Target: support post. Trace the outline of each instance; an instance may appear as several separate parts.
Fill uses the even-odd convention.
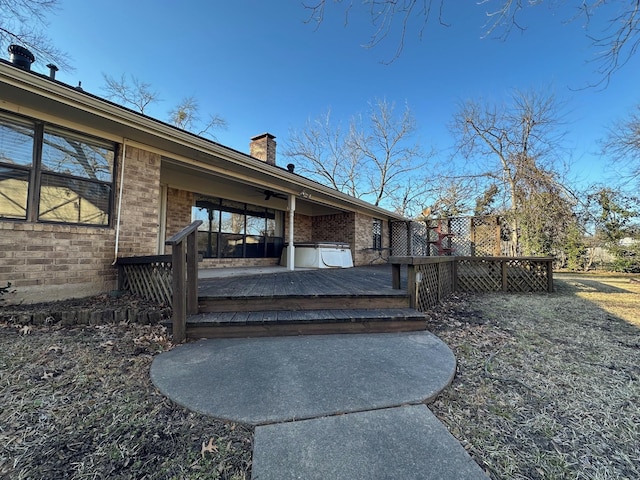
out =
[[[553,259],[549,259],[546,266],[547,270],[547,289],[548,293],[553,293],[554,291],[553,276]]]
[[[287,270],[293,271],[295,267],[295,257],[294,234],[295,206],[296,202],[296,198],[294,194],[289,194],[288,199],[288,209],[289,213],[288,234],[287,261]]]
[[[197,231],[192,231],[187,237],[187,270],[186,274],[188,279],[187,284],[186,313],[190,315],[198,313],[198,272],[197,235]]]
[[[395,289],[401,289],[401,264],[399,263],[392,263],[392,288]]]
[[[173,296],[172,311],[173,339],[174,343],[182,343],[186,338],[186,293],[185,282],[186,278],[185,265],[185,250],[183,242],[178,242],[172,246],[172,259],[173,277],[172,282]]]
[[[504,260],[500,260],[501,271],[502,285],[502,291],[507,293],[508,289],[508,276],[507,265],[507,261]]]
[[[417,301],[416,296],[416,270],[414,265],[411,263],[407,265],[408,273],[407,287],[409,296],[410,304],[410,308],[416,308]]]

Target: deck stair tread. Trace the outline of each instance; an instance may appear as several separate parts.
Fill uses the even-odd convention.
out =
[[[382,321],[386,320],[425,321],[425,315],[411,308],[381,308],[379,309],[327,309],[291,311],[287,310],[276,311],[272,310],[243,312],[207,312],[188,316],[187,324],[193,326],[212,325],[253,325],[299,323],[338,323],[362,321]]]

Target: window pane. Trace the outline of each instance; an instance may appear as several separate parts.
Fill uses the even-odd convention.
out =
[[[11,168],[0,166],[0,217],[18,219],[26,219],[28,190],[29,184],[29,170],[25,169]]]
[[[111,181],[114,161],[114,146],[69,132],[47,128],[44,134],[42,153],[42,166],[43,170],[90,179],[104,181]]]
[[[266,218],[262,217],[251,216],[247,215],[246,220],[246,233],[249,235],[265,235],[265,226]]]
[[[0,116],[0,163],[25,166],[31,167],[33,156],[33,148],[34,124],[26,122],[21,122],[17,120],[9,119]]]
[[[110,185],[75,179],[43,174],[41,184],[39,211],[39,220],[73,223],[101,225],[109,225],[109,202],[111,191]]]
[[[261,258],[265,256],[265,239],[261,236],[256,235],[254,236],[246,236],[246,258]]]
[[[220,257],[225,258],[233,257],[234,258],[243,258],[243,247],[244,239],[243,235],[225,234],[220,234],[220,241],[221,242],[220,249]]]
[[[243,214],[232,213],[224,211],[222,213],[221,228],[221,232],[239,234],[245,234],[245,229],[244,220],[245,218]]]

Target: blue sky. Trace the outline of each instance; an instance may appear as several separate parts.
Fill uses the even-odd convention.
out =
[[[290,131],[303,128],[307,120],[319,117],[330,108],[334,119],[346,125],[352,115],[365,112],[369,102],[384,98],[401,106],[408,103],[418,122],[418,139],[425,149],[436,148],[436,161],[448,158],[453,142],[447,129],[459,102],[470,99],[502,103],[513,90],[543,89],[565,102],[566,146],[574,163],[572,174],[579,182],[590,183],[615,178],[617,168],[599,156],[597,140],[604,136],[607,125],[629,112],[640,100],[637,84],[640,60],[638,55],[616,74],[606,88],[582,88],[600,78],[594,71],[597,65],[586,61],[596,54],[585,35],[582,20],[567,23],[573,14],[569,9],[529,8],[521,19],[528,29],[523,33],[514,30],[506,41],[482,38],[485,10],[474,1],[449,1],[443,17],[451,26],[445,27],[432,20],[420,40],[417,25],[409,29],[401,57],[387,65],[398,44],[392,37],[375,49],[362,48],[372,31],[367,17],[352,15],[346,27],[342,8],[331,3],[324,21],[318,28],[304,22],[309,14],[298,0],[171,1],[161,0],[109,1],[61,0],[61,8],[50,20],[48,34],[55,45],[70,54],[74,72],[59,71],[57,78],[75,86],[80,80],[85,90],[103,96],[103,73],[113,76],[132,75],[152,85],[164,99],[147,113],[165,121],[171,108],[187,95],[198,98],[202,112],[216,113],[228,121],[229,129],[217,133],[218,142],[247,153],[250,137],[265,132],[276,135],[279,149],[284,148]]]

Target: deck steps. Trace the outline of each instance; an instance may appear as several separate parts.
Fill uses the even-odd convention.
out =
[[[426,326],[425,315],[410,308],[376,308],[344,309],[333,308],[329,309],[275,310],[208,312],[189,316],[187,320],[187,334],[189,338],[223,338],[315,334],[360,333],[373,333],[415,331],[424,330]]]
[[[199,312],[234,312],[306,310],[333,309],[368,309],[405,308],[409,306],[409,296],[401,292],[384,295],[281,295],[255,296],[203,297],[199,297],[198,308]]]

